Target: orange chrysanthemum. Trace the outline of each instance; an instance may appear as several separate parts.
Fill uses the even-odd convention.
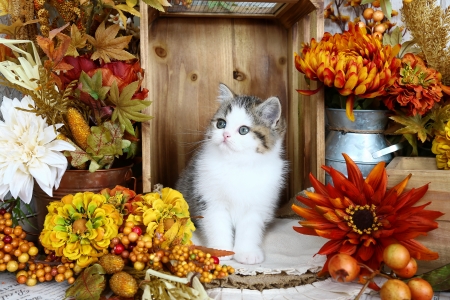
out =
[[[428,68],[423,60],[414,54],[408,53],[402,59],[402,66],[400,70],[400,76],[388,90],[388,95],[383,100],[384,104],[391,110],[400,109],[404,110],[408,116],[414,116],[417,114],[424,115],[433,107],[435,103],[440,101],[443,95],[442,92],[447,92],[448,88],[442,85],[441,80],[441,74],[432,68]]]
[[[330,183],[326,186],[310,174],[310,180],[316,192],[306,192],[307,197],[297,196],[297,199],[309,208],[301,207],[294,204],[291,209],[306,220],[298,221],[302,227],[293,227],[296,231],[303,234],[319,236],[329,239],[317,254],[327,255],[327,261],[319,275],[325,274],[328,270],[328,261],[335,253],[345,253],[350,255],[374,269],[378,269],[383,259],[384,248],[393,243],[400,243],[408,249],[412,257],[422,260],[433,260],[438,258],[438,253],[432,251],[413,239],[420,235],[426,235],[428,231],[435,229],[439,226],[434,220],[444,214],[438,211],[424,210],[429,203],[419,206],[412,207],[428,191],[428,184],[416,189],[403,192],[411,175],[391,189],[387,191],[387,176],[384,162],[379,162],[365,179],[355,163],[348,155],[343,154],[346,161],[349,176],[347,178],[340,172],[330,167],[323,167],[333,180],[334,188]]]
[[[311,45],[304,45],[300,55],[295,54],[295,65],[298,71],[305,74],[308,79],[322,82],[326,86],[335,88],[337,92],[343,96],[347,96],[346,107],[347,115],[350,120],[354,121],[353,109],[355,98],[372,98],[386,95],[385,89],[395,82],[401,62],[396,56],[400,49],[400,44],[393,47],[389,45],[384,46],[377,38],[367,34],[366,29],[349,22],[349,29],[342,34],[335,34],[325,33],[320,42],[311,39]],[[319,90],[297,90],[300,94],[311,95]]]

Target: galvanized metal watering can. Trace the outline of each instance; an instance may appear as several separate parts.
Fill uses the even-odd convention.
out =
[[[329,131],[326,137],[325,148],[325,164],[334,168],[347,176],[347,171],[345,161],[341,153],[345,153],[351,157],[359,167],[364,177],[366,177],[376,164],[382,161],[389,163],[393,158],[392,152],[396,151],[402,148],[402,144],[389,145],[383,133],[387,125],[388,121],[387,111],[381,110],[354,110],[355,119],[354,123],[347,118],[345,109],[336,109],[326,108],[327,126]],[[331,177],[326,174],[325,183],[332,183]]]

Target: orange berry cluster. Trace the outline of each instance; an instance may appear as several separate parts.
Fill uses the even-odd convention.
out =
[[[29,262],[27,270],[20,270],[16,275],[17,282],[21,284],[26,284],[30,286],[36,285],[39,280],[39,282],[52,281],[53,279],[57,282],[62,282],[66,280],[71,285],[75,280],[73,269],[75,264],[67,262],[63,264],[55,265],[52,266],[48,264],[44,263],[39,263]]]
[[[172,263],[172,272],[179,277],[185,277],[190,272],[196,272],[201,274],[200,281],[206,283],[211,282],[211,280],[224,278],[235,272],[233,267],[224,265],[220,265],[218,257],[213,256],[209,253],[206,253],[198,249],[191,249],[186,245],[181,246],[177,245],[168,252],[168,258]]]
[[[58,282],[67,280],[70,284],[74,282],[73,272],[74,264],[68,261],[62,262],[56,262],[56,256],[52,253],[48,251],[46,260],[38,263],[36,260],[39,250],[33,242],[26,240],[27,234],[21,226],[13,226],[12,215],[3,208],[0,211],[0,271],[16,272],[16,278],[18,283],[33,286],[38,282],[50,281],[54,279]]]
[[[196,272],[201,274],[200,280],[206,283],[217,278],[223,278],[235,272],[231,266],[223,266],[219,264],[219,259],[209,254],[197,249],[193,249],[186,245],[177,245],[170,249],[168,247],[164,248],[160,246],[164,241],[163,235],[155,233],[153,237],[144,232],[142,228],[133,224],[133,222],[126,222],[117,237],[112,239],[110,245],[111,253],[122,257],[126,263],[131,263],[136,270],[141,271],[148,268],[156,270],[162,270],[165,266],[174,274],[180,277],[184,277],[190,272]]]
[[[26,240],[27,233],[23,230],[21,226],[17,226],[13,227],[12,216],[4,209],[0,209],[0,271],[5,271],[14,272],[25,269],[29,260],[33,260],[38,253],[38,249],[33,243]]]

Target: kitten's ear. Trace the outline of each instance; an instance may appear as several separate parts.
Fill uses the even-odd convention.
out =
[[[219,85],[219,94],[218,99],[221,104],[224,100],[226,100],[232,99],[236,96],[234,94],[225,84],[221,83]]]
[[[271,126],[275,126],[280,118],[281,116],[281,104],[278,97],[271,97],[269,98],[259,105],[258,109],[262,117],[269,122]]]

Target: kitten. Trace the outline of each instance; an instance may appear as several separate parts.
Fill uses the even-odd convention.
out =
[[[234,251],[234,260],[246,264],[256,264],[265,260],[261,244],[266,225],[272,220],[276,209],[280,191],[284,185],[287,163],[283,158],[283,139],[286,128],[285,122],[281,115],[281,105],[278,97],[271,97],[263,102],[254,96],[236,96],[225,84],[219,84],[219,97],[220,107],[213,117],[205,135],[205,141],[181,175],[175,187],[182,193],[189,204],[191,216],[202,216],[203,218],[195,220],[198,229],[202,234],[207,247]]]

